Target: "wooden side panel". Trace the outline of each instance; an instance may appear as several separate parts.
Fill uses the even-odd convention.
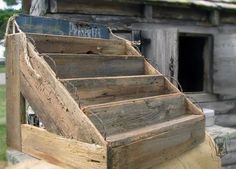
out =
[[[90,143],[95,143],[101,145],[105,144],[103,138],[92,123],[80,109],[78,105],[70,95],[63,85],[58,81],[50,68],[44,59],[38,56],[33,47],[29,42],[24,48],[29,50],[25,51],[25,55],[21,57],[20,63],[21,69],[21,90],[23,94],[29,102],[32,107],[36,112],[40,119],[48,130],[56,134]],[[26,39],[22,38],[22,42],[20,43],[25,43]],[[29,55],[27,55],[27,51]]]
[[[205,133],[204,118],[199,116],[198,118],[191,118],[175,125],[170,125],[169,129],[165,129],[163,133],[153,135],[147,139],[137,141],[131,144],[115,147],[110,147],[109,154],[110,159],[108,160],[112,169],[128,169],[133,168],[138,169],[151,168],[163,162],[165,162],[172,158],[176,157],[186,151],[193,148],[204,140]]]
[[[78,100],[81,105],[86,106],[97,104],[108,103],[106,102],[120,101],[129,99],[133,99],[147,97],[168,94],[176,92],[173,88],[165,86],[165,81],[164,77],[151,75],[152,76],[131,76],[109,77],[85,78],[68,79],[61,81],[72,95],[74,99]]]
[[[143,57],[139,56],[107,56],[87,54],[82,54],[78,55],[74,54],[47,54],[51,59],[44,57],[45,59],[51,66],[53,70],[56,69],[56,73],[58,77],[63,79],[68,78],[91,77],[117,76],[141,75],[144,74],[144,64]],[[52,62],[51,58],[52,59],[56,62]]]
[[[140,99],[128,101],[118,102],[117,103],[91,106],[84,109],[84,111],[91,120],[103,134],[105,128],[106,135],[108,136],[124,132],[130,131],[135,129],[144,127],[150,125],[156,124],[174,119],[187,113],[185,109],[184,101],[185,101],[183,96],[178,94],[172,94],[174,95],[169,95],[157,97],[151,97]],[[100,122],[98,118],[102,120]]]
[[[60,136],[47,132],[46,130],[35,127],[28,125],[21,125],[22,135],[22,151],[33,156],[34,157],[48,161],[50,163],[61,166],[66,168],[89,169],[106,169],[107,161],[106,146],[101,146],[93,144],[89,144],[71,139],[66,139]]]
[[[8,35],[6,39],[6,51],[7,49],[6,65],[7,69],[6,74],[6,101],[7,123],[7,143],[9,147],[19,150],[21,150],[21,132],[20,127],[24,111],[24,100],[20,92],[20,57],[22,57],[23,53],[23,51],[20,39],[22,37],[18,34],[14,34],[16,35]]]
[[[63,36],[36,34],[28,34],[27,37],[31,38],[33,42],[34,42],[39,53],[65,53],[84,54],[88,53],[97,54],[110,54],[119,55],[126,54],[125,42],[120,40],[111,40],[101,39],[87,38],[77,37],[67,36]]]
[[[214,64],[213,85],[213,89],[214,93],[215,93],[228,96],[233,97],[235,98],[236,94],[236,54],[236,35],[234,34],[223,34],[215,36],[214,57]]]

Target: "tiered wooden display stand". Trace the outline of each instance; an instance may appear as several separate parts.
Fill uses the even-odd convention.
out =
[[[6,37],[7,51],[7,104],[8,146],[38,158],[63,167],[69,168],[92,169],[145,169],[153,167],[169,159],[173,158],[203,142],[205,134],[204,116],[200,109],[193,104],[174,86],[161,74],[154,68],[127,41],[118,39],[98,39],[67,36],[61,36],[41,34],[30,34],[22,32],[16,22],[12,20]],[[28,101],[44,125],[45,129],[25,124],[25,114],[24,98]]]

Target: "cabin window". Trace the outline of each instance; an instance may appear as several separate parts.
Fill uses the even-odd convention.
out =
[[[180,83],[182,87],[184,92],[211,92],[211,64],[212,66],[211,57],[212,46],[211,43],[211,36],[205,36],[190,34],[180,34],[179,37],[179,42],[178,69],[178,80]]]

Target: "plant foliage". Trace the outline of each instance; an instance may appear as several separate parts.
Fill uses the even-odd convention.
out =
[[[0,10],[0,39],[3,39],[4,37],[6,27],[8,19],[14,14],[19,12],[18,11],[12,10]]]
[[[16,0],[3,0],[5,1],[7,5],[16,5],[17,4]]]

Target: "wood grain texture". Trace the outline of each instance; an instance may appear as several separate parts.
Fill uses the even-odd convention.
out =
[[[142,56],[119,56],[109,55],[103,56],[105,55],[83,54],[56,54],[49,53],[45,55],[50,57],[44,57],[47,62],[56,73],[59,78],[64,78],[95,77],[114,76],[135,75],[139,75],[144,74],[144,61]],[[53,63],[51,59],[54,59]]]
[[[215,36],[214,59],[214,72],[213,76],[214,84],[213,89],[214,93],[220,94],[223,95],[228,95],[232,97],[236,97],[236,73],[235,75],[236,69],[236,56],[235,51],[236,47],[236,35],[234,34],[223,34]]]
[[[51,12],[62,13],[73,13],[92,14],[97,14],[104,15],[109,14],[124,16],[141,16],[142,14],[142,7],[141,5],[133,4],[128,4],[113,2],[109,2],[103,3],[98,1],[88,2],[82,2],[78,3],[77,1],[69,0],[71,1],[56,0],[57,2],[56,11],[54,10],[52,10],[56,8],[54,7],[51,11]]]
[[[162,74],[156,69],[147,61],[146,60],[145,58],[144,63],[144,74],[147,75],[157,75],[155,74],[160,75]]]
[[[56,79],[55,75],[46,62],[43,58],[39,57],[38,53],[34,51],[34,48],[32,44],[28,43],[28,46],[24,46],[28,51],[29,56],[25,55],[26,56],[21,57],[21,90],[23,94],[29,102],[31,106],[36,112],[40,119],[48,130],[54,133],[64,136],[68,138],[73,138],[84,142],[93,143],[101,145],[105,144],[103,138],[92,123],[80,109],[78,105],[70,95],[61,83]],[[25,39],[22,39],[23,44]],[[30,63],[26,61],[29,59]]]
[[[164,77],[157,75],[143,75],[141,76],[130,76],[108,77],[86,78],[80,78],[61,80],[61,81],[66,87],[68,91],[72,94],[73,98],[77,100],[83,107],[86,106],[96,104],[100,104],[108,102],[120,101],[130,99],[141,98],[150,96],[154,96],[166,94],[170,94],[176,92],[178,92],[172,87],[165,85],[166,81]]]
[[[101,146],[93,144],[90,144],[71,139],[67,139],[57,135],[50,133],[43,129],[27,125],[21,125],[22,135],[22,148],[23,152],[31,155],[37,158],[45,160],[53,164],[61,166],[66,168],[89,169],[106,169],[107,162],[106,151],[106,146]]]
[[[124,42],[125,40],[126,54],[127,55],[133,55],[142,56],[142,54],[135,49],[131,42],[125,39]]]
[[[23,49],[23,48],[21,44],[21,35],[19,34],[15,34],[13,35],[8,35],[6,38],[6,48],[7,52],[6,63],[6,108],[7,116],[6,114],[7,120],[7,145],[12,148],[19,150],[21,150],[21,133],[20,126],[21,124],[24,111],[23,110],[24,106],[23,101],[20,90],[20,57],[22,57]]]
[[[170,76],[175,78],[176,79],[178,79],[178,51],[177,53],[178,45],[178,30],[175,28],[169,28],[167,29],[161,29],[146,31],[142,31],[142,37],[146,38],[147,39],[151,39],[151,43],[149,44],[144,45],[144,52],[146,55],[151,64],[157,69],[164,75]],[[174,79],[169,79],[172,81]],[[171,67],[172,71],[170,69]]]
[[[204,120],[203,116],[199,115],[192,115],[182,119],[176,119],[162,127],[162,132],[158,131],[159,134],[153,133],[148,137],[144,139],[139,139],[143,137],[139,135],[137,138],[138,141],[128,144],[121,146],[110,148],[109,153],[109,157],[110,166],[112,166],[112,169],[128,169],[132,168],[139,169],[156,167],[159,164],[177,156],[190,149],[194,147],[203,141],[205,136],[204,124]],[[155,132],[155,127],[150,126],[151,130]],[[148,133],[147,130],[143,132],[145,136]],[[113,137],[111,141],[115,141]],[[111,138],[107,138],[108,141]]]
[[[87,107],[83,110],[90,119],[101,132],[102,133],[106,132],[106,136],[117,134],[130,131],[150,125],[161,123],[178,117],[188,113],[185,109],[185,100],[183,96],[179,94],[173,94],[171,95],[167,95],[158,97],[158,96],[154,97],[150,97],[139,99],[129,100],[121,102],[114,103]],[[102,122],[98,121],[98,118],[101,119]]]
[[[125,42],[121,40],[109,40],[103,39],[87,38],[68,36],[47,35],[45,34],[27,34],[27,37],[29,37],[34,40],[32,41],[34,42],[39,53],[65,53],[84,54],[88,53],[99,54],[110,54],[119,55],[126,54]]]

